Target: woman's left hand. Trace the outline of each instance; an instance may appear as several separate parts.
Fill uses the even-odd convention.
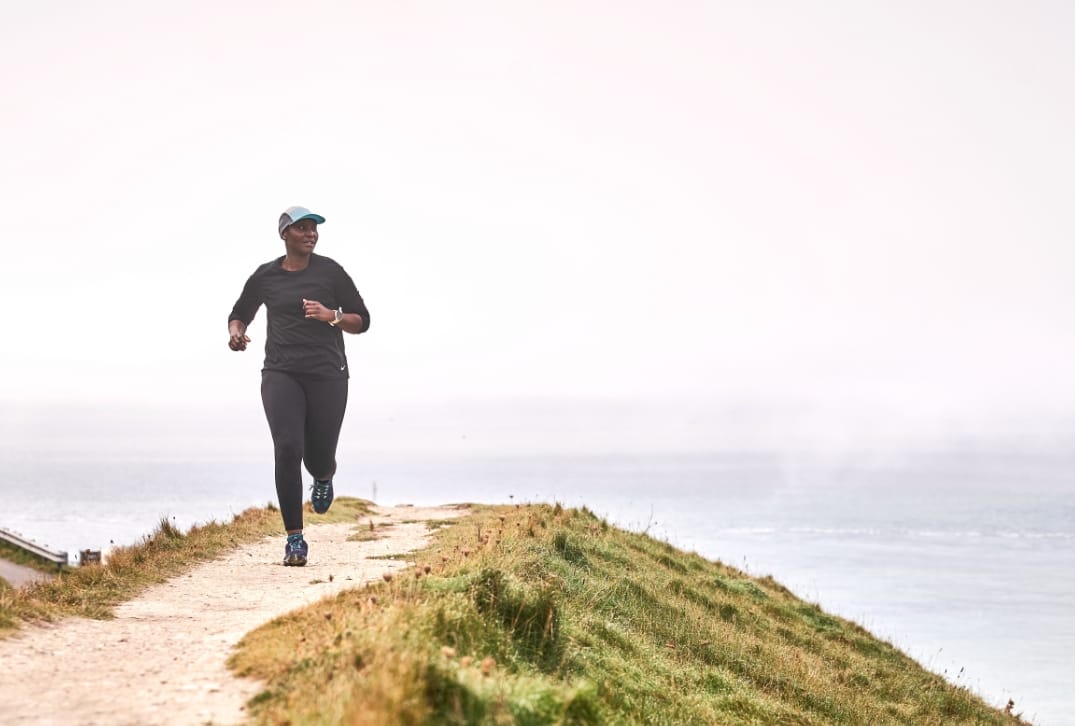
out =
[[[306,319],[315,319],[324,322],[328,322],[335,319],[335,312],[327,308],[318,301],[302,299]]]

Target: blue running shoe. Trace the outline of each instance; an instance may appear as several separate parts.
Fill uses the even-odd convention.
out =
[[[312,486],[311,501],[313,511],[319,514],[323,514],[328,511],[334,499],[333,487],[333,483],[331,479],[328,480],[316,480]]]
[[[308,544],[304,541],[302,533],[288,535],[283,563],[284,566],[303,566],[307,563],[308,549]]]

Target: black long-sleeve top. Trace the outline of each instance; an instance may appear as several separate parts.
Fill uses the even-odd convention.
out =
[[[342,330],[319,320],[305,318],[303,299],[314,300],[331,309],[343,308],[344,313],[356,313],[362,316],[363,326],[359,332],[365,332],[371,323],[369,313],[353,281],[343,267],[328,257],[312,254],[309,265],[304,270],[288,271],[282,267],[283,256],[259,266],[247,281],[228,319],[238,320],[249,326],[261,304],[266,305],[267,317],[264,370],[275,370],[307,375],[318,378],[349,378]]]

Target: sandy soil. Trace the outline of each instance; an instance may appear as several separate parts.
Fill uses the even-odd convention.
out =
[[[455,508],[380,507],[373,522],[392,525],[381,540],[348,543],[354,524],[308,525],[305,534],[310,546],[310,563],[304,568],[282,567],[283,537],[272,537],[238,549],[221,559],[201,565],[189,573],[152,588],[118,608],[114,620],[69,619],[49,626],[26,627],[16,636],[0,642],[0,724],[230,724],[244,720],[244,703],[263,687],[258,681],[233,677],[224,664],[242,635],[277,616],[338,591],[380,578],[384,572],[404,568],[407,562],[369,558],[411,552],[428,542],[425,521],[457,517],[463,512]]]

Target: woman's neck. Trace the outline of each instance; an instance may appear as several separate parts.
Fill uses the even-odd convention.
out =
[[[308,267],[310,263],[310,255],[305,256],[295,255],[289,252],[285,256],[281,264],[286,271],[297,271],[302,270]]]

